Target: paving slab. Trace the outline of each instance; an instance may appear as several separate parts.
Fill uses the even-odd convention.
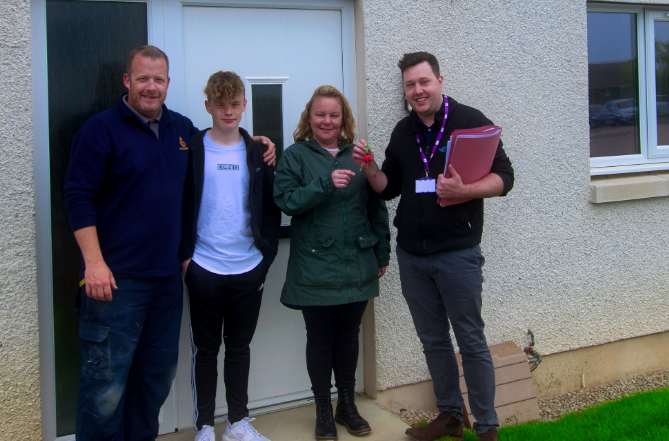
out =
[[[264,436],[272,441],[314,441],[315,415],[315,405],[311,405],[257,416],[252,425]],[[372,431],[369,435],[357,437],[350,435],[343,426],[337,425],[339,441],[411,441],[404,433],[409,426],[403,421],[368,397],[364,395],[356,397],[356,404],[361,414],[370,424]],[[177,433],[159,436],[156,441],[194,441],[196,431],[188,429]],[[218,441],[225,430],[225,423],[215,425],[215,432]],[[332,406],[336,406],[335,400]]]

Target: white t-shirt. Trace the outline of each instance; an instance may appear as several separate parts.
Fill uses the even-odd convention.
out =
[[[204,168],[204,182],[197,226],[197,236],[193,259],[199,266],[213,273],[223,275],[240,274],[254,269],[262,260],[262,253],[255,247],[251,226],[251,210],[249,198],[249,187],[250,177],[246,160],[246,146],[244,140],[234,146],[221,146],[210,140],[208,131],[204,138],[205,161]]]

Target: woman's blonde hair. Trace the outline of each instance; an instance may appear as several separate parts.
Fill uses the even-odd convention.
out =
[[[352,143],[354,139],[355,123],[351,109],[347,99],[339,90],[332,86],[327,85],[323,85],[316,88],[312,96],[302,113],[296,129],[293,135],[294,141],[313,138],[313,133],[309,121],[311,108],[316,98],[321,97],[338,98],[342,106],[342,122],[339,134],[337,139],[338,143],[346,142],[347,143]]]

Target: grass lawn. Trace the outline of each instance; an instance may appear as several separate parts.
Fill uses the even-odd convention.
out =
[[[500,429],[499,441],[645,441],[658,440],[669,441],[669,388],[629,396],[586,409],[580,412],[567,415],[558,420],[550,422],[535,422]],[[472,431],[466,431],[464,441],[476,441],[476,434]],[[437,441],[448,441],[446,436]]]

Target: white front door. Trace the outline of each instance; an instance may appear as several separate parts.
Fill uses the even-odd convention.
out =
[[[316,87],[325,84],[333,85],[343,92],[354,106],[352,6],[351,1],[301,1],[293,5],[271,1],[253,2],[258,7],[239,7],[240,3],[221,1],[184,2],[177,0],[164,0],[164,48],[170,59],[171,80],[167,102],[168,107],[186,115],[201,129],[211,126],[211,117],[205,112],[203,89],[209,76],[219,70],[234,71],[245,81],[248,104],[241,125],[252,134],[263,134],[263,128],[278,127],[277,143],[285,148],[293,143],[292,137],[301,113]],[[299,401],[312,396],[305,361],[306,334],[301,313],[285,308],[279,301],[286,271],[289,249],[289,239],[281,239],[277,257],[268,274],[258,326],[251,347],[251,369],[249,385],[249,408],[261,412],[280,407],[299,405]],[[172,400],[163,409],[164,414],[174,412],[174,427],[179,428],[193,427],[193,408],[190,383],[190,332],[186,307],[184,312],[178,370]],[[219,382],[217,386],[216,416],[227,414],[222,372],[224,347],[219,358]],[[161,431],[168,431],[172,417],[166,415]],[[290,223],[284,215],[284,225]]]

